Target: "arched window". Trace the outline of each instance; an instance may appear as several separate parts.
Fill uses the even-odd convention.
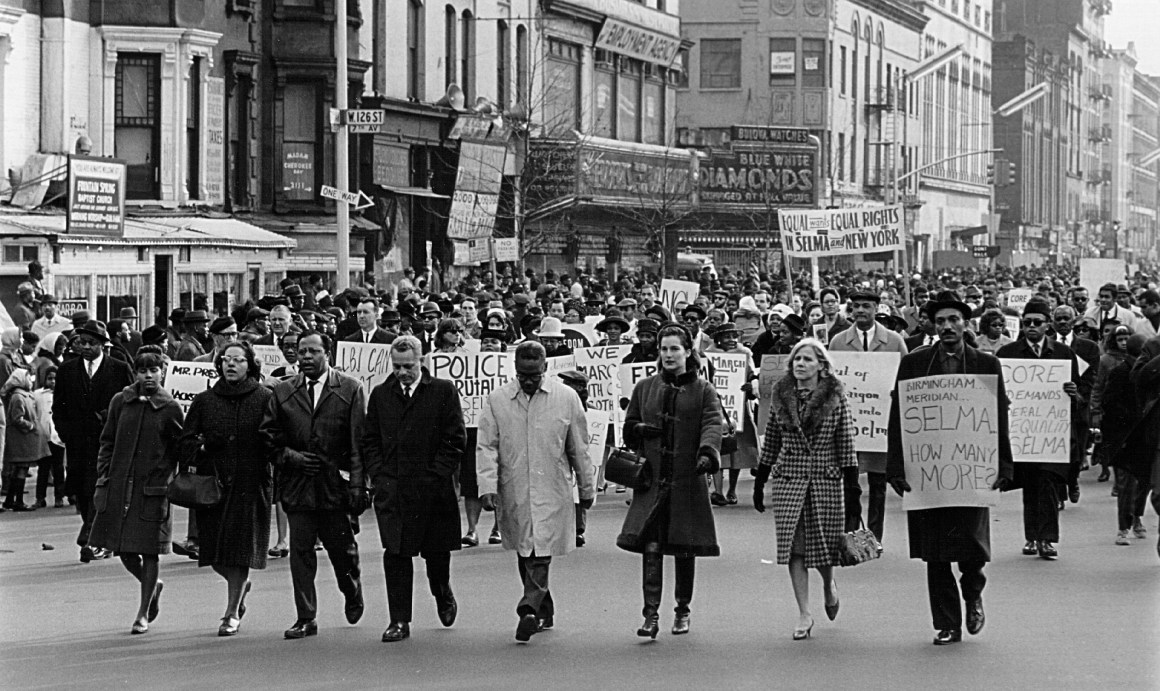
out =
[[[470,10],[464,10],[462,14],[462,25],[459,75],[461,88],[463,89],[466,101],[469,105],[474,102],[475,92],[475,20]]]
[[[422,0],[408,0],[407,25],[407,97],[414,100],[421,100],[424,96],[423,74],[424,62],[424,16]]]
[[[445,9],[445,50],[444,54],[445,86],[456,82],[457,54],[457,13],[454,7],[447,5]]]

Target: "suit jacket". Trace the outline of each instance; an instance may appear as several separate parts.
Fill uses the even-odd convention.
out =
[[[1134,330],[1134,333],[1143,335],[1148,338],[1152,338],[1157,336],[1158,332],[1157,328],[1153,326],[1150,320],[1145,315],[1145,317],[1137,319]]]
[[[382,546],[388,553],[415,556],[422,551],[449,551],[460,549],[460,523],[455,483],[467,436],[457,388],[452,382],[433,378],[425,369],[412,397],[405,397],[399,379],[393,374],[373,390],[370,396],[362,445],[366,474],[375,488],[374,501]]]
[[[376,327],[371,336],[370,343],[379,344],[390,344],[395,340],[395,336],[381,328]],[[363,332],[361,329],[346,337],[339,339],[345,342],[364,342]]]
[[[879,324],[875,324],[875,330],[868,340],[869,352],[895,352],[905,355],[910,351],[906,343],[899,334]],[[832,351],[846,351],[859,352],[863,351],[861,331],[856,324],[833,337],[828,347]],[[857,452],[860,470],[864,472],[884,473],[886,469],[886,454],[875,452]]]
[[[185,334],[178,345],[173,356],[173,360],[178,361],[194,361],[196,358],[205,354],[205,350],[195,337],[190,334]]]
[[[1117,304],[1109,312],[1110,317],[1119,320],[1120,324],[1126,326],[1130,329],[1134,330],[1139,319],[1131,310],[1122,307]],[[1094,320],[1098,328],[1102,330],[1103,324],[1103,309],[1098,303],[1090,308],[1084,316],[1088,317]]]
[[[276,471],[277,501],[282,501],[285,511],[345,510],[349,507],[347,488],[365,486],[363,466],[359,443],[363,433],[366,405],[365,391],[356,379],[329,368],[317,406],[310,400],[306,375],[299,374],[274,386],[273,395],[268,402],[259,430]],[[323,465],[316,475],[308,476],[286,462],[305,451],[320,456]]]
[[[910,557],[930,562],[973,561],[990,561],[989,535],[990,531],[989,509],[976,507],[948,507],[907,512]],[[999,418],[997,435],[999,478],[1013,479],[1014,467],[1009,441],[1008,404],[1000,362],[996,357],[964,345],[964,374],[992,374],[998,377],[997,409]],[[898,382],[944,373],[937,358],[942,346],[922,348],[903,357],[899,365]],[[900,412],[896,385],[892,398],[888,436],[887,479],[906,478],[900,421]]]
[[[927,335],[923,333],[919,333],[905,338],[904,342],[907,348],[907,352],[913,352],[925,346]],[[934,341],[937,343],[937,334]]]

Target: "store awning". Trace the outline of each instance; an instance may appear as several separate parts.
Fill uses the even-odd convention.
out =
[[[956,237],[966,239],[974,237],[978,235],[985,235],[990,231],[986,225],[981,226],[976,226],[952,230],[950,234],[952,238]]]
[[[381,189],[391,193],[405,195],[436,199],[449,199],[449,196],[437,193],[429,189],[420,187],[410,187],[388,186],[380,185]]]

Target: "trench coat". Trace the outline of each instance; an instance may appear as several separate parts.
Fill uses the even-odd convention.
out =
[[[425,369],[413,395],[406,399],[398,378],[393,374],[371,392],[362,442],[362,450],[367,476],[374,488],[374,503],[382,547],[390,554],[416,556],[423,552],[446,552],[460,549],[460,518],[455,480],[466,442],[466,432],[457,389],[452,382],[433,378]]]
[[[721,437],[724,429],[724,421],[717,393],[710,382],[700,377],[695,367],[677,377],[663,372],[639,381],[632,392],[623,430],[625,442],[647,460],[651,482],[646,490],[634,490],[632,502],[617,540],[617,546],[629,552],[643,553],[648,542],[657,542],[663,554],[685,557],[716,556],[720,554],[706,480],[695,471],[698,456],[705,455],[713,461],[709,473],[719,470]],[[643,439],[636,429],[638,423],[660,427],[660,436]]]
[[[868,334],[867,344],[870,352],[886,353],[895,352],[906,355],[909,351],[903,338],[898,334],[877,323],[872,335]],[[829,351],[862,352],[863,348],[860,331],[856,326],[852,326],[832,337],[828,347]],[[886,454],[875,452],[858,452],[856,454],[861,472],[884,474],[886,469]]]
[[[491,393],[486,400],[479,423],[476,454],[477,474],[480,495],[497,494],[497,519],[505,549],[517,551],[520,556],[562,556],[575,549],[576,521],[572,487],[574,477],[582,501],[595,498],[594,479],[588,453],[587,421],[583,405],[575,391],[559,381],[545,377],[536,393],[529,399],[514,379]]]
[[[771,466],[773,512],[776,526],[778,564],[789,564],[792,543],[797,526],[801,521],[805,546],[805,566],[811,568],[829,566],[838,563],[840,540],[846,524],[843,468],[857,467],[852,416],[840,382],[833,376],[819,376],[818,385],[810,395],[803,414],[799,415],[795,378],[791,375],[781,378],[774,388],[764,441],[761,464]]]
[[[907,512],[909,551],[910,557],[929,562],[990,561],[990,528],[989,509],[981,507],[948,507]],[[1009,441],[1008,404],[999,358],[964,345],[963,374],[995,374],[998,379],[997,407],[999,420],[997,437],[999,468],[998,477],[1012,481],[1014,474],[1014,465]],[[903,357],[899,367],[897,382],[945,373],[938,357],[942,350],[941,344],[917,350]],[[887,479],[906,478],[903,452],[897,384],[892,396],[888,438]]]
[[[90,546],[119,552],[157,555],[169,553],[171,538],[171,512],[166,489],[176,467],[176,446],[182,430],[183,416],[180,406],[163,387],[149,397],[142,396],[139,382],[126,388],[112,400],[102,434],[97,464],[96,490],[93,497],[94,519],[89,539]]]

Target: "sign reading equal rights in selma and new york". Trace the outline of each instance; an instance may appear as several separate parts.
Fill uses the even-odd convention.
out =
[[[903,246],[902,208],[899,204],[891,206],[828,210],[778,210],[780,233],[784,250],[793,257],[814,257],[901,250]]]

